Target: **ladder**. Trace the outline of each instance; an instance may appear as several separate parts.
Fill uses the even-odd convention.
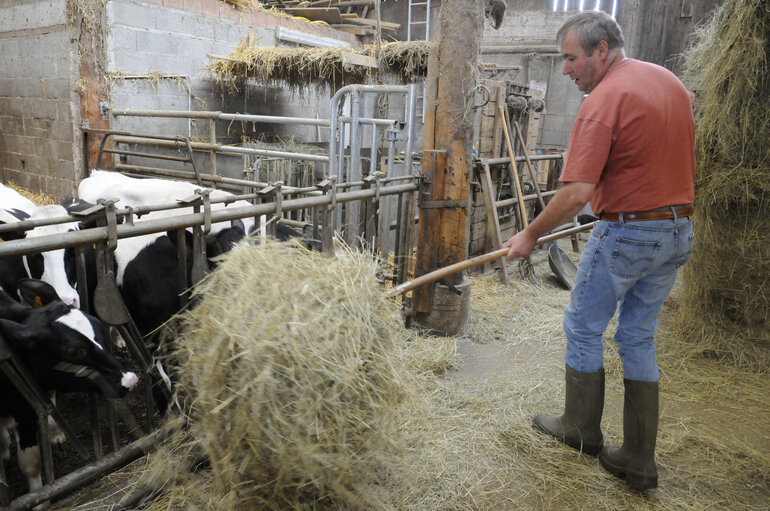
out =
[[[407,41],[415,41],[419,40],[430,41],[430,12],[431,4],[430,0],[423,0],[417,1],[413,0],[409,0],[408,9]],[[425,110],[425,103],[426,85],[424,80],[423,83],[422,92],[417,96],[418,108],[417,120],[424,124]],[[414,18],[423,18],[417,22]],[[418,37],[421,31],[422,37]],[[422,13],[422,16],[415,16]]]

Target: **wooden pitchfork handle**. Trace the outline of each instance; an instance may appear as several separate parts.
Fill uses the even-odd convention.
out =
[[[467,268],[495,260],[507,255],[509,248],[501,248],[501,249],[452,264],[398,285],[387,292],[385,296],[392,297],[397,296],[405,293],[415,288],[438,280],[444,277],[458,272]],[[537,245],[545,243],[594,228],[595,221],[587,224],[581,225],[574,227],[538,238]]]
[[[518,204],[522,223],[522,230],[528,228],[528,220],[520,182],[519,183],[518,173],[515,166],[515,156],[513,151],[509,133],[507,118],[506,114],[502,106],[499,106],[498,109],[502,122],[507,150],[510,159],[511,171],[511,178],[514,182],[518,200]]]

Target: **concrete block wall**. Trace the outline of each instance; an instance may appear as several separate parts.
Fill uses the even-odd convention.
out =
[[[320,25],[260,11],[244,11],[218,0],[112,0],[106,6],[106,37],[107,71],[114,76],[111,88],[111,106],[113,110],[133,109],[180,110],[219,110],[224,112],[303,117],[328,117],[329,92],[306,91],[302,95],[290,93],[286,87],[251,85],[236,95],[220,91],[215,79],[203,67],[212,60],[207,55],[227,56],[250,31],[256,33],[259,45],[276,46],[275,30],[278,26],[335,39],[356,46],[358,42],[355,36]],[[183,135],[188,133],[188,121],[177,119],[116,117],[111,122],[112,128],[139,134]],[[258,127],[272,134],[297,137],[300,141],[316,141],[316,127],[288,127],[272,125]],[[241,159],[219,155],[217,162],[218,172],[240,178]],[[240,131],[241,127],[218,121],[216,131],[219,142],[229,142],[228,131]],[[208,120],[191,124],[192,136],[209,141]],[[203,170],[208,172],[208,155],[198,155]],[[227,172],[228,161],[237,168]],[[158,79],[159,74],[169,78]],[[159,166],[157,162],[148,165]]]
[[[35,192],[46,192],[58,197],[73,195],[79,174],[80,144],[80,103],[76,88],[78,77],[78,58],[66,12],[66,0],[16,0],[0,3],[0,67],[0,172],[1,181],[12,181]]]

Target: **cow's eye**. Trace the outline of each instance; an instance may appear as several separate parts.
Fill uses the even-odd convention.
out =
[[[87,356],[87,350],[82,347],[78,347],[80,348],[75,348],[70,351],[71,356],[76,360],[82,360],[86,358]]]

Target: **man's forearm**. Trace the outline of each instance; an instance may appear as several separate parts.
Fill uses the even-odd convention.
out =
[[[557,227],[572,220],[575,215],[579,212],[592,197],[596,185],[588,183],[572,182],[564,185],[551,200],[546,207],[532,222],[527,229],[532,237],[537,238],[541,237]]]

